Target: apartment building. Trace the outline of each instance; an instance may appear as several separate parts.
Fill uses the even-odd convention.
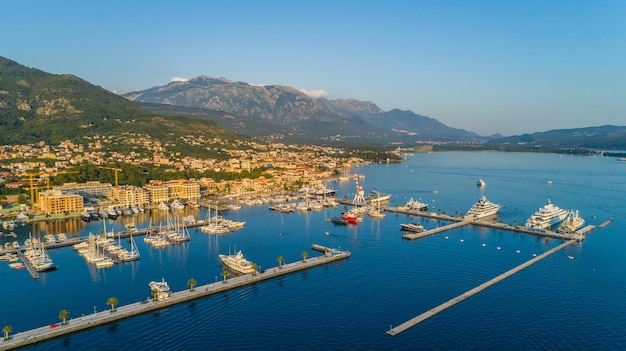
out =
[[[74,193],[67,193],[60,190],[52,189],[54,190],[44,191],[39,194],[39,209],[45,214],[60,214],[82,212],[84,208],[82,196]]]

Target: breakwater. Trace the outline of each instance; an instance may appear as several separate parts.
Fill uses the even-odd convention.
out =
[[[71,319],[64,325],[58,324],[48,325],[11,335],[9,340],[0,341],[0,350],[7,350],[32,344],[116,321],[196,299],[212,295],[277,277],[340,260],[350,257],[351,252],[334,250],[321,256],[304,259],[296,262],[285,264],[259,272],[235,277],[185,290],[171,293],[168,299],[158,301],[150,300],[141,301],[118,307],[113,311],[109,310]]]

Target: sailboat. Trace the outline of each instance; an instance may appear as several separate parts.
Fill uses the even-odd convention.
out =
[[[130,252],[127,251],[122,253],[119,258],[121,262],[128,262],[140,259],[140,254],[138,250],[137,246],[132,235],[130,237],[130,242],[131,248]]]

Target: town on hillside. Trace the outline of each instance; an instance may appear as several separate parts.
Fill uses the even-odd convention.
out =
[[[229,157],[222,159],[193,157],[171,151],[173,145],[162,144],[148,136],[134,135],[95,137],[85,146],[69,141],[65,141],[55,146],[40,142],[33,144],[0,146],[0,164],[1,214],[3,219],[40,220],[64,217],[76,217],[88,211],[153,207],[179,201],[193,205],[210,200],[223,206],[228,205],[228,198],[252,198],[283,191],[294,191],[304,186],[322,186],[324,181],[345,173],[352,165],[370,161],[362,157],[350,156],[341,148],[311,145],[285,145],[280,143],[264,144],[253,141],[240,141],[231,149],[225,149]],[[117,180],[122,177],[122,168],[109,166],[114,164],[144,165],[164,169],[166,173],[193,171],[197,174],[222,174],[247,175],[252,170],[262,169],[259,177],[208,177],[169,179],[148,179],[144,185],[123,184]],[[77,166],[87,164],[114,175],[115,182],[102,182],[94,179],[81,182],[66,182],[62,184],[51,184],[50,179],[62,175],[72,175]],[[124,153],[113,150],[116,145],[122,143],[118,138],[128,138],[122,142],[140,144],[142,152],[133,151]],[[222,144],[221,140],[205,140],[201,138],[186,137],[185,143],[200,145],[210,149],[211,145]]]

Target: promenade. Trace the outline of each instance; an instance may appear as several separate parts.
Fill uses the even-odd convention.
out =
[[[190,289],[174,292],[165,300],[155,301],[151,299],[117,307],[114,312],[108,310],[95,313],[68,320],[67,325],[62,325],[56,321],[41,327],[10,335],[11,340],[0,341],[0,350],[6,350],[40,342],[64,335],[91,328],[174,305],[223,292],[310,268],[349,258],[351,253],[347,251],[333,251],[321,256],[304,259],[299,261],[268,269],[261,273],[248,274],[196,287],[192,290]],[[146,290],[148,286],[146,281]]]

